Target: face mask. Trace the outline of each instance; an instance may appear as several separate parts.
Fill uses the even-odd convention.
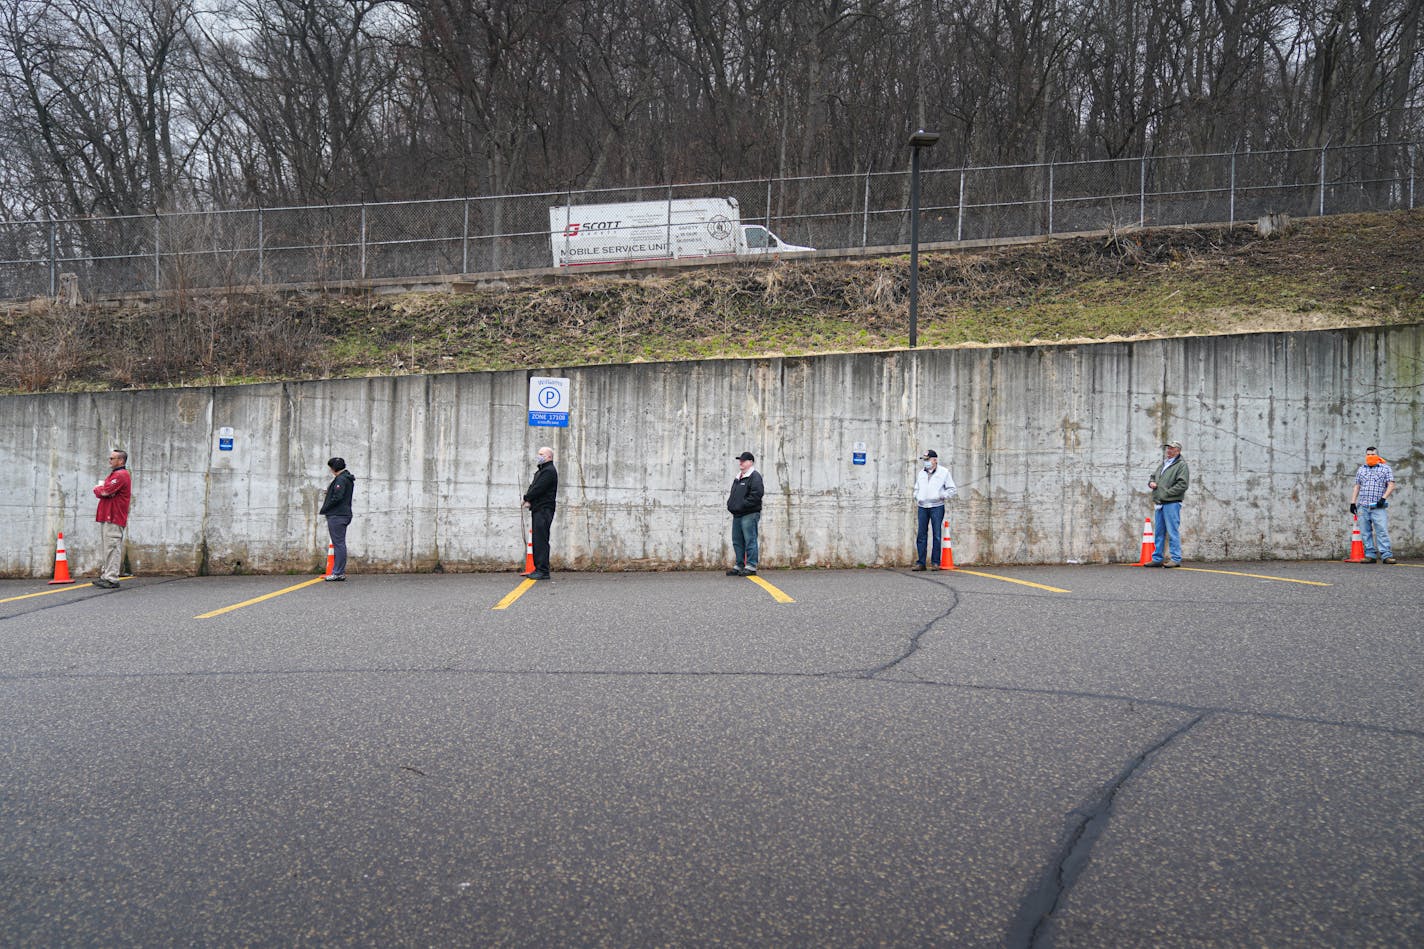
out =
[[[927,460],[927,461],[923,462],[923,470],[927,471],[927,472],[931,470],[931,462]]]
[[[1382,457],[1376,454],[1367,454],[1365,461],[1367,466],[1377,466],[1383,462]]]

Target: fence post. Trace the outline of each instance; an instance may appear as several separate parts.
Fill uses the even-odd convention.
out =
[[[1319,215],[1324,217],[1325,211],[1325,189],[1326,159],[1326,151],[1325,146],[1322,146],[1320,151],[1319,170]]]
[[[360,278],[365,281],[367,272],[367,219],[366,206],[363,199],[360,210]]]
[[[469,200],[467,196],[463,201],[462,246],[462,274],[469,274]]]
[[[1410,142],[1410,211],[1414,210],[1414,155],[1418,150],[1418,142]]]
[[[1236,171],[1236,154],[1234,150],[1230,157],[1229,192],[1229,225],[1234,226]]]
[[[862,249],[868,245],[868,223],[869,209],[868,205],[870,196],[870,172],[867,171],[865,180],[864,193],[863,216],[862,243]]]
[[[772,216],[771,212],[772,204],[772,187],[773,179],[768,178],[767,183],[766,214],[765,226],[769,232],[771,229],[771,222]]]
[[[962,166],[960,172],[959,193],[956,238],[956,242],[962,242],[962,236],[965,200],[966,176],[966,168]]]
[[[258,257],[257,280],[258,286],[265,286],[265,230],[264,211],[260,206],[257,210],[258,234]]]
[[[49,269],[50,297],[54,298],[57,294],[57,226],[52,216],[49,222]]]
[[[1140,159],[1139,204],[1139,228],[1145,228],[1145,191],[1147,158],[1144,153]]]
[[[565,206],[564,232],[565,236],[563,245],[562,246],[565,254],[567,250],[567,231],[571,221],[573,191],[571,187],[566,195]],[[564,266],[563,258],[559,258],[556,262],[556,266]]]
[[[672,187],[669,182],[666,186],[666,199],[665,228],[668,258],[676,260],[677,255],[673,243],[671,234],[672,214]]]
[[[1048,235],[1052,236],[1054,232],[1054,216],[1053,212],[1054,198],[1054,178],[1055,166],[1053,162],[1049,162],[1048,195]]]
[[[154,251],[154,273],[153,288],[156,293],[161,287],[161,251],[160,220],[159,213],[155,210],[154,215],[153,237]]]

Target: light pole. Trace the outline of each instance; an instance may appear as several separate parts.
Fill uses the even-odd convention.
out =
[[[921,150],[933,146],[940,138],[939,133],[920,130],[910,136],[908,143],[912,150],[911,181],[911,249],[910,272],[909,325],[909,344],[911,348],[917,347],[918,285],[919,198],[919,184],[920,154]]]

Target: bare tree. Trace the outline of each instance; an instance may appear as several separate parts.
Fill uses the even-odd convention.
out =
[[[1399,141],[1424,135],[1424,7],[1418,0],[224,0],[200,13],[194,0],[13,0],[0,13],[0,213],[81,217],[141,213],[193,203],[239,204],[502,194],[555,189],[897,169],[905,165],[904,134],[918,125],[942,131],[945,140],[925,158],[931,167]],[[479,227],[499,230],[506,206],[492,200]],[[1387,149],[1380,172],[1396,175],[1408,155]],[[1024,191],[1043,186],[1025,172]]]
[[[211,41],[213,61],[207,77],[229,109],[227,124],[219,136],[238,151],[232,158],[216,157],[218,161],[237,161],[252,192],[280,200],[318,202],[376,196],[380,184],[372,171],[384,140],[376,115],[378,103],[389,94],[396,72],[386,23],[379,16],[386,0],[241,0]]]
[[[189,189],[195,140],[207,132],[214,116],[195,106],[187,93],[196,76],[192,36],[195,13],[190,0],[21,0],[7,7],[0,35],[0,53],[6,65],[2,76],[4,117],[14,156],[32,168],[33,186],[55,213],[77,215],[144,213],[170,204]]]

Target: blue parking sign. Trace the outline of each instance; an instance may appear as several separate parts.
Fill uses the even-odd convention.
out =
[[[534,427],[568,427],[570,402],[569,397],[569,379],[556,377],[530,377],[528,412],[528,425]]]

